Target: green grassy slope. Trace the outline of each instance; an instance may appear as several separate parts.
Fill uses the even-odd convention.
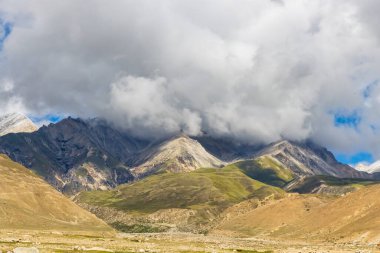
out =
[[[282,187],[294,179],[293,174],[290,170],[284,167],[269,157],[264,156],[253,160],[249,160],[237,162],[233,164],[227,166],[227,168],[234,168],[242,171],[243,173],[252,178],[259,181],[273,186]]]
[[[222,209],[249,198],[257,198],[261,199],[270,195],[280,195],[284,193],[281,189],[264,184],[247,176],[240,170],[233,167],[226,167],[222,169],[200,169],[196,171],[188,173],[167,173],[151,176],[135,183],[120,186],[113,190],[107,191],[101,191],[83,192],[77,197],[77,201],[94,206],[112,207],[118,210],[151,213],[161,209],[176,208],[183,208],[196,210],[201,209],[215,207]]]
[[[374,181],[363,179],[340,178],[338,178],[331,176],[321,175],[317,175],[319,176],[314,176],[306,178],[305,179],[301,181],[291,189],[291,191],[301,193],[301,194],[305,193],[309,193],[313,191],[313,189],[314,189],[322,185],[336,187],[349,187],[353,190],[369,185],[373,184],[377,184],[380,182],[378,181]]]

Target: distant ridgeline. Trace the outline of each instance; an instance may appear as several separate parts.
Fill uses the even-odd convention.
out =
[[[38,130],[30,133],[23,132],[5,135],[0,138],[0,152],[6,154],[12,159],[35,171],[57,189],[69,195],[75,194],[83,190],[102,190],[111,189],[121,184],[137,180],[153,174],[168,172],[174,173],[189,172],[201,168],[220,168],[229,164],[241,170],[249,177],[277,186],[282,187],[301,178],[318,175],[326,175],[341,178],[372,178],[369,174],[357,171],[349,166],[339,163],[329,151],[312,143],[298,143],[287,141],[282,141],[265,146],[243,145],[229,141],[206,136],[193,138],[182,134],[159,140],[144,140],[136,138],[111,126],[104,121],[96,119],[90,120],[67,118],[57,123],[42,127]],[[17,122],[16,117],[6,117],[7,127],[11,126],[8,122]],[[0,129],[6,128],[0,125]]]

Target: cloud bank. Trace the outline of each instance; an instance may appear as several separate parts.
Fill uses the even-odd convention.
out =
[[[69,114],[85,117],[104,117],[121,127],[140,135],[157,135],[180,131],[195,135],[204,130],[213,135],[230,136],[243,141],[268,143],[283,138],[298,140],[309,138],[336,150],[348,152],[367,149],[380,158],[380,109],[380,88],[377,83],[380,77],[379,16],[380,3],[375,0],[354,1],[300,0],[267,1],[259,0],[182,0],[142,1],[122,0],[107,1],[99,0],[88,1],[80,0],[55,1],[47,0],[0,0],[1,37],[4,32],[4,23],[11,24],[11,32],[0,45],[0,106],[6,110],[21,110],[33,115],[56,113]]]

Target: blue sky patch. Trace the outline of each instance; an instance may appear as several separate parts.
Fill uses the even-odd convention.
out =
[[[46,114],[48,115],[40,116],[29,116],[29,117],[35,124],[40,125],[50,123],[56,123],[63,119],[63,116],[52,114]]]
[[[8,36],[11,34],[12,30],[12,24],[9,22],[3,21],[0,17],[0,29],[2,32],[0,34],[0,50],[1,50],[4,43]]]
[[[342,163],[354,165],[359,163],[362,162],[373,163],[374,161],[373,155],[371,153],[364,151],[351,155],[343,154],[341,153],[335,154],[336,159],[340,162]]]
[[[364,98],[368,98],[370,97],[372,92],[379,83],[379,80],[376,80],[372,82],[367,85],[363,91],[363,96]]]
[[[336,112],[334,115],[334,125],[337,127],[348,127],[352,128],[357,129],[361,121],[361,117],[359,113],[356,111],[349,113],[340,112]]]

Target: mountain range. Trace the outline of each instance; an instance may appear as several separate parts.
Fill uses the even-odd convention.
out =
[[[339,205],[349,205],[349,201],[358,202],[362,193],[345,198],[345,203],[338,202],[345,196],[358,192],[368,192],[376,182],[377,175],[358,170],[338,162],[330,151],[310,141],[299,142],[284,140],[266,145],[240,143],[228,138],[212,137],[206,134],[199,136],[188,136],[183,133],[152,139],[137,137],[101,119],[84,119],[68,117],[57,123],[47,125],[33,131],[14,127],[11,122],[18,126],[19,120],[6,121],[6,128],[14,130],[0,137],[0,166],[4,171],[0,175],[2,192],[17,192],[15,199],[21,201],[13,203],[7,194],[0,195],[0,203],[15,207],[13,213],[32,227],[40,224],[37,218],[35,223],[27,214],[33,215],[34,208],[42,213],[61,220],[69,219],[66,214],[54,209],[48,209],[46,205],[58,206],[62,202],[70,217],[77,211],[79,224],[84,224],[93,218],[94,227],[88,226],[92,231],[97,227],[110,232],[109,226],[89,215],[85,208],[116,229],[127,232],[157,232],[172,231],[221,234],[226,233],[237,233],[241,235],[278,235],[264,229],[281,230],[281,235],[292,236],[287,231],[296,228],[306,232],[313,228],[323,231],[331,228],[308,223],[308,206],[314,210],[312,218],[329,221],[338,214],[323,213],[327,217],[319,217],[324,207],[333,208]],[[276,224],[286,217],[277,219],[276,214],[266,210],[283,210],[288,213],[302,205],[306,205],[293,213],[300,217],[285,222],[284,229]],[[12,220],[11,214],[4,207],[3,211],[7,215],[0,225]],[[266,211],[268,215],[262,224],[252,217],[262,217]],[[338,221],[345,226],[356,223],[349,219]],[[54,227],[61,227],[58,221],[46,219]],[[21,186],[31,191],[24,196]],[[49,200],[41,197],[42,192],[49,194]],[[28,202],[25,196],[32,196],[33,203]],[[301,229],[297,227],[298,222],[306,225]],[[336,231],[341,236],[349,238],[352,234],[346,235]],[[365,199],[360,205],[371,205]],[[321,232],[326,238],[333,235]],[[56,191],[56,189],[72,199],[67,198]],[[371,217],[376,214],[376,210],[371,210]],[[242,224],[243,230],[235,225]],[[253,227],[261,228],[259,233]],[[19,172],[11,172],[17,167]],[[15,226],[14,222],[6,226]],[[28,203],[26,207],[22,202]]]
[[[113,126],[105,121],[97,119],[85,120],[68,117],[57,123],[42,127],[36,131],[27,133],[8,134],[0,138],[0,153],[4,153],[14,160],[31,169],[44,178],[57,189],[67,194],[72,195],[84,190],[104,190],[154,174],[165,172],[188,172],[196,169],[208,167],[217,168],[235,161],[264,158],[290,171],[294,179],[314,175],[329,175],[344,178],[368,178],[371,176],[364,172],[359,172],[349,166],[339,163],[329,151],[311,142],[299,143],[288,141],[283,141],[262,147],[246,145],[244,151],[231,148],[240,146],[236,143],[229,148],[220,148],[226,145],[224,141],[212,140],[207,136],[194,138],[180,133],[167,138],[154,140],[137,138]],[[207,143],[204,147],[201,143]]]
[[[29,133],[8,134],[0,138],[0,152],[6,154],[14,160],[33,170],[38,174],[43,177],[57,189],[66,193],[75,193],[80,190],[103,189],[109,189],[119,184],[127,182],[134,178],[126,165],[126,161],[141,148],[146,146],[146,142],[131,138],[101,121],[97,120],[85,121],[78,119],[67,118],[56,124],[52,124],[42,127],[35,132]]]

